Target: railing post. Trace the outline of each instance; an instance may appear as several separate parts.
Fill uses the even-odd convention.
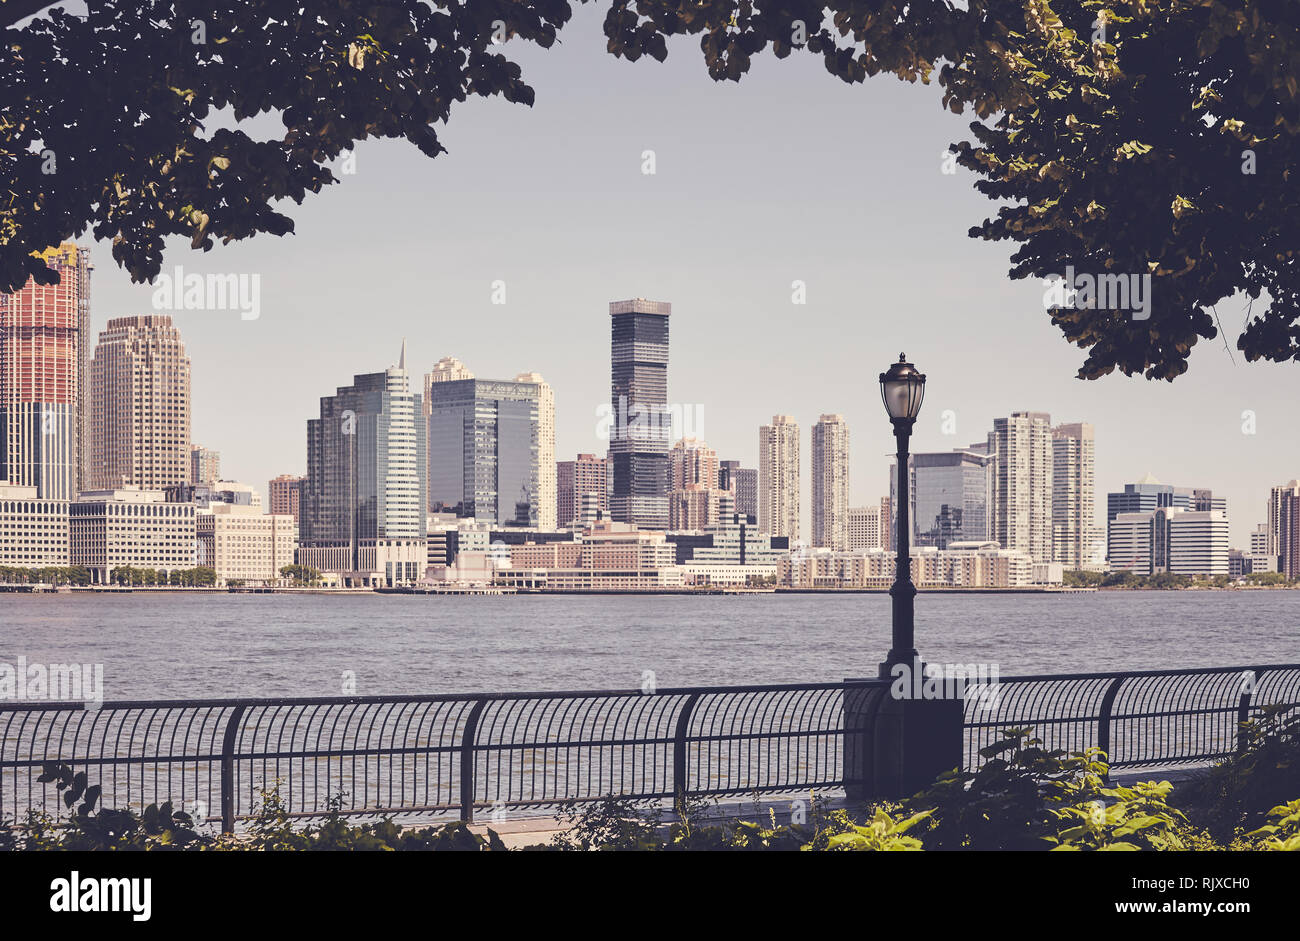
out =
[[[238,705],[233,708],[224,731],[221,756],[221,814],[223,834],[232,834],[234,830],[235,808],[234,803],[234,748],[239,724],[245,711],[245,705]]]
[[[486,704],[487,699],[478,699],[472,708],[467,719],[461,743],[460,786],[461,820],[467,823],[473,823],[474,819],[475,768],[474,752],[478,722]]]
[[[688,697],[677,720],[673,745],[673,791],[675,804],[683,800],[687,792],[688,753],[687,749],[690,720],[695,706],[700,696],[696,692]]]
[[[1113,707],[1120,688],[1127,677],[1120,676],[1114,679],[1108,687],[1101,702],[1098,723],[1097,746],[1106,756],[1107,772],[1103,780],[1109,783],[1109,768],[1113,761],[1111,753],[1111,723]]]
[[[1247,748],[1248,740],[1243,724],[1248,721],[1252,704],[1253,692],[1257,686],[1264,668],[1256,668],[1251,670],[1243,671],[1240,695],[1237,712],[1237,735],[1236,754],[1243,754]],[[1246,681],[1247,674],[1251,677],[1250,682]]]

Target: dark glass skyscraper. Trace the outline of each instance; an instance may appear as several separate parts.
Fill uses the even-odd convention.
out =
[[[669,525],[668,462],[672,430],[667,390],[670,303],[636,299],[611,303],[611,399],[613,419],[610,431],[610,451],[613,463],[613,484],[609,512],[614,521],[633,523],[644,528],[667,530]]]
[[[537,527],[539,523],[540,386],[536,383],[474,379],[427,382],[429,509],[435,512],[447,512],[499,526]]]
[[[947,452],[925,452],[910,455],[910,484],[912,535],[913,545],[946,549],[952,542],[989,540],[990,536],[988,514],[990,482],[989,456],[965,450]],[[891,506],[897,506],[896,472],[891,472]]]
[[[299,522],[300,545],[299,562],[325,571],[339,573],[357,584],[406,584],[418,578],[425,569],[426,442],[420,395],[409,392],[404,345],[399,365],[383,372],[355,376],[352,386],[339,387],[334,395],[320,398],[320,418],[307,421],[307,475],[301,486]]]

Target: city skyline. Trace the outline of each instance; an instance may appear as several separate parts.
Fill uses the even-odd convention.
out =
[[[1091,457],[1092,449],[1092,425],[1086,421],[1052,427],[1050,415],[1045,412],[1011,412],[1011,421],[1028,419],[1035,420],[1034,426],[1041,425],[1033,440],[1040,442],[1037,449],[1045,452],[1038,457],[1041,463],[1061,465],[1061,444],[1068,444],[1077,450],[1080,440],[1085,440]],[[181,360],[188,370],[189,358],[184,341],[169,315],[147,315],[142,317],[111,318],[108,328],[100,333],[99,341],[90,352],[90,362],[87,370],[88,378],[93,368],[93,358],[107,339],[106,349],[118,342],[115,330],[119,331],[125,326],[144,326],[150,329],[164,329],[172,339],[166,342],[176,343]],[[554,392],[538,372],[521,372],[511,381],[506,381],[504,385],[531,384],[537,387],[543,407],[534,407],[534,419],[538,429],[546,429],[545,433],[538,432],[534,439],[540,443],[543,439],[555,440],[556,426]],[[1085,507],[1092,506],[1092,542],[1105,541],[1105,520],[1099,509],[1100,501],[1096,499],[1099,492],[1113,493],[1119,487],[1097,490],[1102,486],[1094,482],[1091,489],[1083,487],[1083,480],[1074,481],[1072,513],[1076,518],[1087,518]],[[817,489],[814,481],[803,482],[803,459],[798,457],[797,475],[800,493],[796,513],[800,518],[800,533],[793,538],[801,539],[810,545],[820,544],[814,531],[810,539],[809,528],[816,529]],[[430,383],[464,380],[473,381],[474,375],[455,356],[442,356],[424,376],[425,410],[427,417]],[[1268,522],[1269,508],[1266,504],[1257,515],[1248,505],[1243,511],[1230,513],[1229,517],[1236,522],[1231,540],[1232,546],[1249,551],[1250,539],[1255,526]],[[220,461],[221,450],[204,447],[191,441],[187,445],[180,442],[178,464],[182,467],[197,467],[197,455],[202,454],[206,460],[216,463]],[[554,446],[546,449],[548,460],[543,461],[538,454],[538,491],[537,502],[541,510],[546,495],[541,492],[542,478],[548,471],[553,482],[559,459],[549,459],[555,453]],[[817,469],[817,449],[816,436],[824,422],[829,419],[842,423],[842,416],[822,414],[811,430],[812,446],[808,461],[811,478],[815,478]],[[995,448],[1000,433],[1004,437],[1008,418],[1000,417],[992,420],[993,430],[988,433],[988,444],[982,447],[987,452]],[[674,434],[670,439],[674,448],[683,443],[706,448],[708,443],[689,434],[680,435]],[[1051,542],[1051,533],[1045,533],[1035,544],[1032,554],[1042,557],[1044,553],[1043,546]],[[935,452],[941,454],[969,453],[982,449],[978,441],[975,445],[954,447],[951,452]],[[274,478],[267,478],[265,488],[259,480],[252,485],[263,493],[264,502],[270,502],[269,486]],[[788,416],[775,416],[775,420],[787,422],[792,425],[792,434],[799,435],[798,424]],[[1060,498],[1045,493],[1038,504],[1046,505]],[[862,503],[860,495],[855,491],[845,506]],[[716,449],[708,448],[716,465],[722,463]],[[1009,540],[990,531],[988,538],[1004,543]],[[995,506],[998,498],[996,484],[989,498]],[[1239,539],[1235,532],[1241,529],[1248,529],[1247,538]],[[1080,557],[1076,552],[1058,560],[1067,562]],[[1074,532],[1073,541],[1079,541],[1077,524],[1070,524]],[[1273,484],[1270,488],[1273,500],[1281,485]],[[724,462],[731,465],[741,465],[743,461],[732,459]],[[188,409],[188,388],[181,396]],[[847,470],[855,464],[851,459],[844,461]],[[542,528],[547,528],[539,518],[533,525]],[[702,412],[707,408],[703,402],[695,407]],[[999,516],[996,508],[990,512],[994,520]],[[1152,478],[1151,472],[1147,470],[1142,479]],[[1135,478],[1131,478],[1121,486],[1128,487]],[[102,406],[102,402],[97,401],[92,404],[92,413],[96,405]],[[221,475],[230,480],[235,479],[233,475]],[[670,309],[670,304],[662,304],[663,309]],[[114,482],[102,481],[102,485],[106,486]],[[406,354],[403,340],[403,362]],[[924,536],[917,545],[925,544]],[[952,417],[945,413],[945,422]],[[1061,527],[1061,520],[1056,520],[1057,527]],[[549,518],[550,514],[543,511],[542,515]],[[763,432],[765,425],[760,427],[760,437]],[[616,302],[610,302],[611,311]],[[802,449],[796,443],[796,452]],[[83,433],[79,430],[78,437],[83,437]],[[135,482],[124,479],[122,483]],[[1261,516],[1261,520],[1254,519],[1256,515]],[[675,485],[670,482],[669,491]],[[188,374],[184,379],[188,385]],[[171,483],[183,482],[178,479]],[[631,304],[635,302],[617,302]]]
[[[887,82],[840,88],[816,61],[759,62],[741,85],[708,83],[689,40],[671,41],[669,61],[631,66],[606,55],[597,11],[581,7],[555,50],[510,49],[536,79],[538,98],[531,110],[495,101],[467,101],[444,134],[449,151],[432,164],[407,144],[367,141],[355,150],[355,173],[295,210],[296,233],[191,251],[184,239],[168,239],[164,271],[261,274],[260,317],[243,321],[238,311],[153,310],[154,284],[131,284],[104,241],[93,243],[92,337],[113,317],[169,312],[185,338],[194,367],[194,439],[223,454],[223,473],[259,486],[282,473],[305,474],[298,429],[339,376],[384,368],[401,336],[409,337],[414,376],[453,352],[484,375],[506,378],[536,368],[555,390],[557,460],[605,450],[594,432],[597,408],[609,399],[607,303],[637,295],[672,300],[676,324],[669,382],[673,401],[706,404],[701,436],[721,457],[757,467],[756,428],[780,412],[810,429],[822,413],[841,413],[854,432],[849,503],[868,506],[885,494],[892,439],[874,381],[903,348],[930,380],[913,441],[914,451],[944,451],[981,438],[995,417],[1028,408],[1092,423],[1097,429],[1096,484],[1100,494],[1151,473],[1163,480],[1203,480],[1229,499],[1233,544],[1245,546],[1273,486],[1300,475],[1300,439],[1291,430],[1297,364],[1247,363],[1222,343],[1204,341],[1192,353],[1189,372],[1172,384],[1114,375],[1089,383],[1073,378],[1085,353],[1067,344],[1043,314],[1041,282],[1007,280],[1008,248],[967,238],[964,230],[991,212],[963,174],[943,175],[940,158],[951,141],[968,135],[966,120],[941,110],[936,89]],[[808,185],[808,180],[865,176],[873,181],[863,201],[847,202],[842,189]],[[1244,312],[1245,299],[1217,307],[1231,345]],[[800,115],[780,147],[770,148],[772,113]],[[897,140],[880,139],[863,113],[899,125]],[[639,223],[612,231],[610,204]],[[655,176],[641,174],[641,154],[651,148],[658,158]],[[806,284],[807,305],[790,303],[795,279]],[[506,304],[491,303],[496,280],[505,282]],[[811,507],[811,473],[804,471],[802,503]],[[1247,409],[1255,413],[1256,434],[1242,434]]]

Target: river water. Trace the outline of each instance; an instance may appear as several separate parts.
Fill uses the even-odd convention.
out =
[[[64,594],[41,596],[0,594],[0,662],[103,664],[104,700],[341,695],[350,676],[359,695],[638,688],[652,671],[656,687],[826,681],[873,674],[890,645],[890,598],[885,594],[689,596],[496,596],[125,594]],[[996,664],[1001,675],[1290,663],[1300,662],[1300,591],[1130,592],[1082,594],[920,594],[916,606],[916,644],[928,662]]]

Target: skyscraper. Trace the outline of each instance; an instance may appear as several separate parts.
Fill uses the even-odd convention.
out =
[[[458,359],[450,355],[439,360],[424,378],[426,400],[431,385],[436,382],[455,381],[475,378],[474,374]]]
[[[992,523],[991,536],[1002,548],[1027,552],[1036,563],[1053,561],[1052,531],[1053,458],[1052,454],[1050,417],[1047,413],[1022,411],[994,420],[994,428],[988,437],[988,451],[994,462],[991,492]]]
[[[842,550],[848,549],[849,477],[849,430],[842,416],[822,414],[812,430],[812,546]]]
[[[1275,515],[1277,527],[1276,544],[1278,559],[1278,570],[1291,579],[1300,578],[1300,481],[1292,480],[1287,484],[1273,489],[1276,494],[1277,506],[1276,513],[1270,513],[1271,521]]]
[[[1093,426],[1088,423],[1060,424],[1052,429],[1053,474],[1052,479],[1053,559],[1069,569],[1078,569],[1099,555],[1101,536],[1097,529],[1095,517],[1094,440]]]
[[[719,476],[719,488],[731,492],[733,496],[733,513],[756,519],[758,512],[758,493],[757,470],[753,468],[742,468],[739,460],[720,461]]]
[[[881,531],[881,506],[872,506],[850,507],[848,514],[848,550],[852,551],[866,549],[882,548]]]
[[[58,285],[38,285],[31,280],[15,294],[0,294],[0,479],[13,485],[35,487],[39,499],[71,500],[83,486],[82,471],[85,444],[87,388],[86,365],[89,306],[89,251],[69,242],[42,254],[47,266],[60,274]]]
[[[391,586],[409,584],[422,577],[427,563],[426,520],[426,441],[421,395],[410,393],[404,341],[398,365],[383,372],[355,376],[353,383],[320,400],[320,417],[307,422],[307,476],[301,486],[298,563],[337,574],[350,584]]]
[[[558,462],[556,467],[557,485],[557,518],[559,526],[564,528],[582,520],[583,497],[590,497],[595,511],[601,513],[603,518],[608,518],[608,462],[606,458],[590,454],[578,454],[575,460]]]
[[[429,398],[424,404],[428,438],[428,510],[444,512],[494,525],[536,528],[540,525],[541,388],[534,382],[463,379],[430,382],[426,376]]]
[[[268,512],[272,514],[283,515],[292,515],[296,522],[300,517],[300,508],[301,490],[305,477],[290,475],[281,475],[269,481],[268,490],[270,508]]]
[[[668,485],[668,454],[672,431],[667,395],[670,303],[636,299],[611,303],[611,390],[612,422],[610,432],[610,452],[613,459],[613,487],[610,503],[611,519],[653,529],[669,528]]]
[[[212,483],[221,479],[220,466],[220,453],[191,443],[190,452],[190,481],[194,483]]]
[[[669,490],[684,489],[694,484],[710,489],[719,489],[719,475],[717,453],[697,438],[681,438],[669,452]]]
[[[799,426],[791,416],[775,415],[771,424],[760,426],[759,433],[758,503],[758,524],[761,532],[774,536],[783,536],[793,540],[800,539],[800,473]]]
[[[963,449],[944,452],[922,452],[909,455],[909,511],[912,545],[946,549],[951,542],[988,540],[989,499],[992,479],[990,457],[972,450]],[[890,510],[897,506],[897,467],[891,464],[890,481]],[[891,531],[896,525],[896,520],[889,520]]]
[[[1295,488],[1297,481],[1292,480],[1285,484],[1271,487],[1267,510],[1267,542],[1266,546],[1267,554],[1281,556],[1283,552],[1281,542],[1281,516],[1283,495]]]
[[[673,530],[702,530],[718,521],[722,497],[725,492],[719,485],[719,466],[716,452],[701,440],[693,437],[684,437],[675,444],[669,454],[669,474],[670,500],[669,527]]]
[[[538,459],[539,464],[538,527],[545,530],[555,530],[557,526],[557,488],[555,450],[555,407],[553,390],[538,372],[529,372],[516,375],[515,382],[536,384],[539,391]]]
[[[166,314],[113,318],[101,334],[90,365],[90,455],[87,466],[90,490],[109,490],[132,484],[148,489],[161,489],[190,482],[191,390],[191,366],[178,330]]]

